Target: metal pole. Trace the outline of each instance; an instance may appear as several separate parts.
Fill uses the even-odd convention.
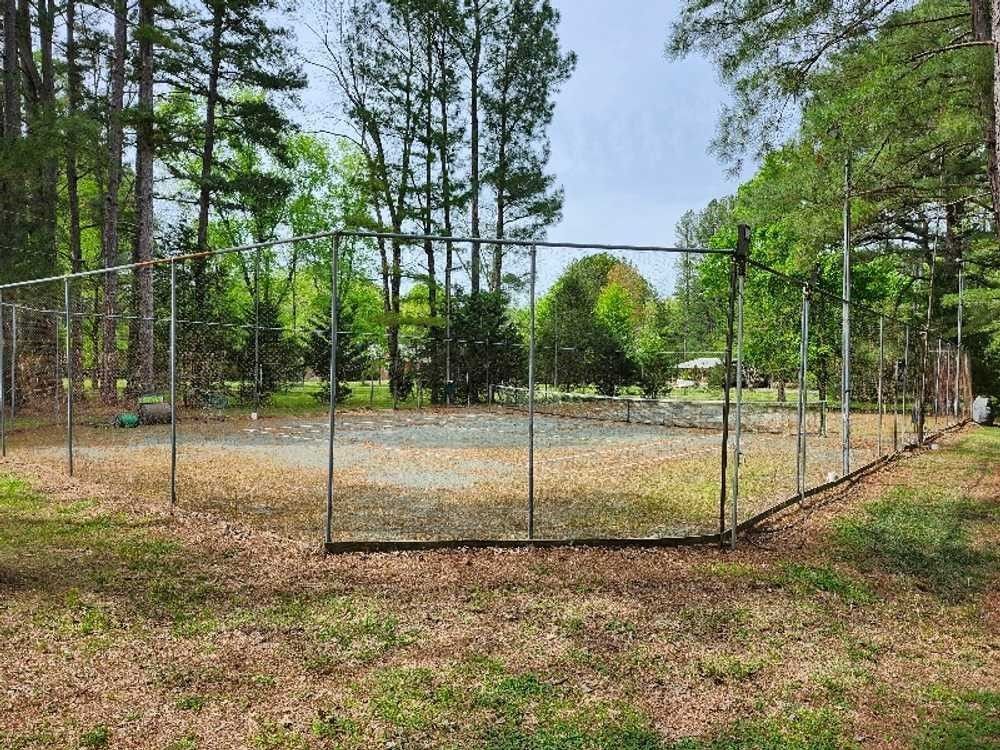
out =
[[[806,435],[807,377],[809,329],[810,289],[806,284],[802,290],[800,341],[800,358],[798,378],[798,389],[799,393],[798,404],[797,478],[797,488],[800,498],[800,502],[805,500],[806,481],[805,477],[806,447]]]
[[[17,356],[18,334],[18,310],[16,306],[11,306],[11,334],[12,332],[10,371],[10,415],[12,423],[15,417],[17,405]]]
[[[883,456],[883,423],[884,401],[884,317],[880,315],[879,322],[879,364],[877,388],[878,407],[877,426],[877,444],[879,457]]]
[[[454,388],[452,381],[452,373],[451,350],[452,339],[451,316],[451,286],[452,264],[452,250],[449,243],[447,247],[447,256],[445,274],[445,297],[446,319],[446,349],[445,353],[446,381],[445,393],[447,406],[452,406],[452,392]]]
[[[851,456],[850,439],[851,435],[850,412],[850,402],[851,390],[850,386],[851,328],[851,311],[850,307],[851,295],[851,261],[850,257],[851,239],[851,217],[852,166],[850,156],[845,161],[844,179],[843,236],[842,339],[842,385],[841,389],[842,413],[842,476],[847,476],[850,472]]]
[[[901,414],[905,416],[908,412],[907,402],[909,393],[910,365],[910,328],[907,324],[905,328],[904,361],[903,376],[902,403]]]
[[[0,456],[6,458],[6,403],[5,399],[4,368],[5,336],[3,318],[3,311],[2,290],[0,290]]]
[[[534,540],[534,427],[535,405],[535,365],[536,343],[536,277],[537,273],[536,262],[537,249],[533,245],[530,249],[530,330],[528,372],[528,540]]]
[[[902,375],[899,368],[899,361],[897,358],[894,365],[893,382],[893,452],[899,452],[899,431],[898,418],[900,398],[900,382]]]
[[[326,544],[332,543],[332,520],[333,514],[335,423],[337,391],[338,309],[338,273],[340,234],[334,236],[331,264],[330,340],[329,397],[329,428],[325,533]]]
[[[58,419],[61,410],[60,407],[59,390],[62,383],[62,374],[60,366],[60,358],[61,342],[58,329],[58,324],[59,320],[57,316],[54,321],[54,330],[55,334],[54,349],[54,387],[53,391],[54,399],[54,410],[55,418]],[[117,389],[117,380],[114,387]]]
[[[957,325],[956,368],[954,410],[956,419],[961,419],[961,391],[962,369],[962,348],[964,301],[964,260],[960,255],[958,259],[958,292]]]
[[[935,367],[934,386],[934,406],[935,426],[937,427],[940,421],[941,391],[941,367],[942,341],[939,336],[938,341],[937,354]]]
[[[735,332],[735,308],[738,286],[738,277],[741,271],[741,258],[745,258],[745,251],[737,255],[733,255],[730,262],[730,285],[728,299],[726,330],[726,343],[723,388],[722,419],[722,434],[720,464],[719,527],[720,547],[724,547],[725,543],[729,471],[729,431],[733,366],[733,355]],[[741,241],[743,236],[743,227],[740,231]]]
[[[558,363],[559,341],[559,314],[558,305],[555,306],[554,313],[555,337],[555,342],[553,354],[553,390],[558,391]]]
[[[66,438],[68,475],[72,477],[74,473],[74,401],[73,397],[74,381],[72,342],[72,315],[70,289],[70,281],[68,277],[64,281],[65,331],[65,354],[66,386],[66,409],[67,431]]]
[[[170,491],[170,504],[172,508],[177,502],[176,482],[177,470],[177,348],[176,333],[177,311],[176,288],[176,261],[172,261],[170,265],[170,288],[169,363],[170,393],[170,418],[171,430],[170,434],[171,448]]]
[[[253,417],[255,420],[259,416],[260,402],[261,371],[260,366],[260,315],[259,292],[259,278],[260,250],[255,251],[253,278],[254,310],[254,343],[253,396],[254,402]]]
[[[733,451],[731,521],[732,532],[731,537],[731,550],[736,548],[738,532],[739,486],[741,457],[742,415],[742,391],[743,387],[742,366],[742,357],[744,318],[744,293],[746,273],[746,263],[749,252],[749,227],[740,226],[740,246],[743,256],[737,258],[738,264],[736,307],[736,405],[734,446]]]

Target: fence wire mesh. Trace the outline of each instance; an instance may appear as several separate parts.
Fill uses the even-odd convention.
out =
[[[752,263],[741,278],[739,253],[724,251],[699,256],[701,287],[696,303],[678,294],[673,276],[674,250],[644,248],[583,248],[355,233],[330,234],[200,257],[167,258],[150,266],[2,286],[3,430],[7,450],[72,469],[78,476],[114,487],[139,504],[179,507],[304,540],[355,543],[554,540],[728,539],[734,527],[964,420],[971,390],[968,359],[950,331],[927,331],[913,319],[851,306],[849,350],[843,349],[843,301],[820,282],[810,284]],[[841,393],[847,351],[847,401]]]

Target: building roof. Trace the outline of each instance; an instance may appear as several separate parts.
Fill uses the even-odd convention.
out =
[[[677,368],[681,370],[698,370],[709,369],[723,365],[722,359],[715,357],[702,357],[677,364]]]

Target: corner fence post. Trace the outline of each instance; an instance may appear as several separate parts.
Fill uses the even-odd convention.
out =
[[[337,359],[338,337],[338,275],[340,234],[334,235],[331,260],[330,342],[329,393],[329,434],[327,464],[327,479],[325,533],[325,544],[332,544],[333,518],[334,476],[335,422],[337,394]]]
[[[72,316],[70,286],[70,280],[68,276],[64,278],[65,332],[66,402],[66,419],[67,423],[66,438],[67,460],[68,473],[71,478],[74,472],[74,378],[72,340]]]
[[[528,508],[528,541],[534,540],[534,428],[535,404],[535,365],[536,343],[536,301],[537,253],[536,248],[533,244],[530,249],[530,330],[528,372]]]
[[[877,444],[878,456],[882,458],[883,452],[883,424],[884,402],[884,316],[879,316],[879,359],[878,370],[877,393],[878,402],[877,407]]]
[[[806,284],[802,289],[799,374],[798,372],[798,388],[799,392],[798,409],[797,477],[797,487],[801,503],[805,501],[806,480],[805,476],[806,468],[806,440],[807,374],[808,360],[810,304],[811,292],[810,286]]]
[[[176,334],[177,312],[176,285],[176,259],[170,259],[170,311],[169,334],[169,354],[170,358],[169,367],[170,391],[170,422],[171,426],[170,435],[171,456],[170,471],[170,505],[172,509],[177,503],[176,481],[177,473],[177,347]]]
[[[742,392],[743,388],[742,355],[744,328],[744,293],[750,247],[750,231],[748,225],[740,225],[736,259],[737,263],[736,328],[735,362],[736,366],[736,394],[735,431],[733,451],[731,519],[731,549],[735,550],[738,536],[739,484],[742,455],[741,443],[742,431]]]
[[[727,512],[729,464],[729,430],[733,373],[733,356],[735,332],[735,307],[737,294],[738,262],[737,251],[730,257],[730,279],[726,325],[726,343],[723,384],[722,431],[720,467],[719,522],[719,535],[720,549],[725,547]]]
[[[6,458],[6,406],[5,377],[4,370],[5,338],[3,314],[3,300],[2,291],[0,291],[0,456]]]
[[[452,350],[451,289],[453,248],[451,242],[446,242],[445,285],[445,313],[446,317],[445,348],[445,405],[451,407],[453,399],[454,385],[452,381]]]
[[[851,430],[850,398],[851,394],[850,380],[851,372],[851,260],[850,256],[852,220],[851,207],[852,177],[852,166],[850,156],[845,162],[844,178],[843,233],[842,309],[842,373],[841,396],[842,418],[842,476],[846,477],[850,474],[851,456],[850,444]]]

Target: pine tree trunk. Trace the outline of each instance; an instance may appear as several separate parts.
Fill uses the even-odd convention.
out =
[[[470,180],[471,202],[471,234],[473,238],[480,238],[480,195],[479,132],[480,128],[479,117],[480,72],[482,32],[481,27],[482,20],[479,0],[474,0],[473,22],[474,26],[473,45],[470,64]],[[481,247],[478,242],[472,242],[470,257],[471,273],[470,285],[472,294],[477,295],[480,290],[480,265]]]
[[[71,121],[67,130],[66,145],[66,185],[68,209],[68,224],[67,231],[71,273],[79,273],[82,269],[78,158],[78,144],[76,134],[76,124],[73,120],[80,110],[81,84],[78,62],[78,51],[75,34],[76,14],[76,0],[67,0],[65,10],[67,98],[68,112]],[[83,333],[80,321],[74,318],[71,323],[71,337],[74,356],[74,372],[82,372]],[[77,310],[80,296],[78,286],[74,283],[71,287],[71,306]]]
[[[206,106],[203,152],[202,151],[197,229],[197,250],[202,251],[208,249],[207,235],[210,216],[211,194],[211,180],[214,163],[214,154],[216,134],[216,120],[219,95],[219,79],[221,64],[221,49],[223,25],[223,9],[216,8],[211,40],[211,57]],[[199,308],[205,304],[205,273],[208,262],[202,259],[193,262],[193,273],[195,301]]]
[[[11,140],[19,137],[21,132],[20,85],[19,77],[17,33],[4,33],[4,135],[6,139]],[[4,28],[8,30],[16,29],[17,23],[17,0],[6,0],[4,8]]]
[[[433,104],[434,70],[433,39],[432,28],[428,22],[426,41],[426,63],[425,126],[425,188],[424,229],[425,235],[431,235],[433,230],[432,214],[433,206],[433,178],[432,171],[433,149]],[[437,314],[437,294],[435,250],[432,240],[427,239],[424,244],[428,276],[428,295],[429,315],[434,318]]]
[[[4,98],[3,119],[3,132],[4,140],[8,148],[21,137],[21,119],[20,76],[18,64],[18,37],[16,33],[4,33],[3,71]],[[0,208],[5,219],[0,230],[4,246],[0,251],[3,257],[16,262],[15,252],[9,248],[20,247],[19,230],[21,207],[19,180],[12,174],[5,178],[0,186]],[[4,7],[4,28],[10,30],[15,29],[17,24],[17,0],[6,0]]]
[[[926,416],[930,399],[928,371],[930,355],[930,344],[929,333],[932,322],[937,253],[936,249],[932,251],[929,247],[924,247],[924,253],[929,267],[928,290],[925,321],[925,325],[921,335],[921,383],[920,398],[917,423],[917,444],[923,444],[925,436]],[[954,205],[948,207],[949,215],[954,209]]]
[[[154,67],[152,34],[154,27],[154,0],[139,0],[139,90],[138,94],[139,118],[136,135],[136,184],[135,188],[137,223],[133,259],[137,263],[149,261],[153,256],[153,173],[154,146],[153,119],[154,97],[153,79]],[[132,347],[135,353],[133,374],[137,380],[135,392],[152,387],[154,366],[153,275],[152,268],[138,268],[132,277],[138,319],[133,327]]]
[[[38,0],[38,19],[40,46],[41,68],[40,112],[48,130],[56,124],[55,75],[53,56],[53,33],[55,9],[53,0]],[[57,261],[56,243],[58,163],[53,156],[47,156],[42,167],[42,177],[39,190],[39,203],[41,247],[45,255],[46,262],[54,273],[58,268]]]
[[[1000,155],[997,150],[1000,139],[1000,125],[997,114],[1000,109],[1000,46],[993,44],[992,49],[992,64],[993,72],[991,90],[981,92],[980,105],[984,119],[984,130],[987,166],[987,175],[992,199],[994,232],[1000,237]],[[991,12],[989,0],[970,0],[972,15],[973,37],[975,41],[988,41],[1000,39],[1000,2],[993,2]]]
[[[441,133],[439,146],[440,156],[442,214],[444,235],[448,237],[452,236],[451,197],[451,184],[449,144],[449,104],[446,83],[447,72],[445,40],[443,36],[438,45],[439,70],[442,78],[438,99],[440,109]],[[453,244],[448,240],[445,244],[445,261],[444,284],[446,325],[445,338],[446,356],[445,381],[449,381],[451,352],[451,296],[453,253]],[[445,389],[450,388],[450,382],[445,382]]]
[[[115,266],[118,260],[118,245],[119,191],[121,178],[123,138],[122,113],[124,91],[127,21],[127,12],[125,0],[116,0],[115,7],[114,41],[109,102],[109,112],[107,181],[104,205],[102,240],[102,253],[105,268]],[[104,275],[104,301],[102,333],[101,374],[100,390],[102,402],[110,404],[117,400],[117,304],[118,282],[117,274],[109,273]]]

